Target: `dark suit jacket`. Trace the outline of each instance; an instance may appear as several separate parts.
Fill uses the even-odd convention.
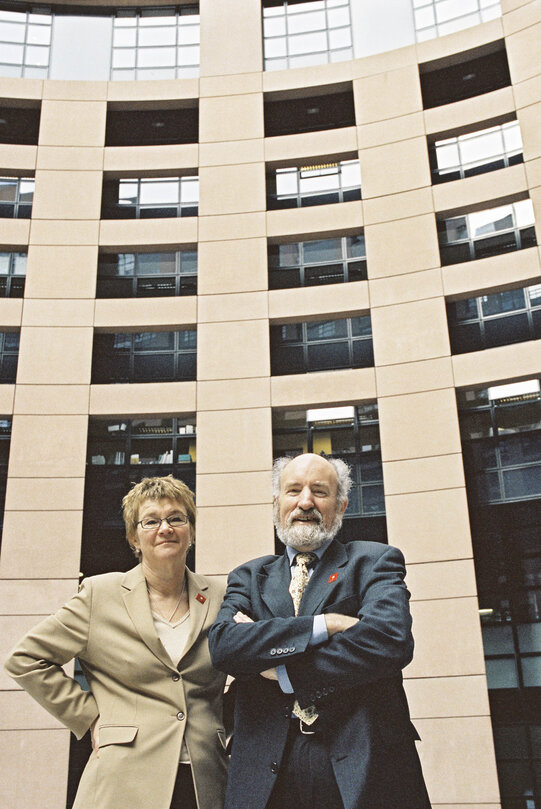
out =
[[[344,545],[334,540],[318,563],[303,596],[297,618],[288,590],[290,575],[288,555],[261,557],[235,569],[229,576],[227,592],[218,616],[208,635],[213,665],[237,678],[234,738],[225,809],[264,809],[274,785],[291,719],[292,695],[284,694],[277,683],[261,677],[259,672],[284,663],[301,706],[315,704],[319,714],[316,730],[325,738],[345,809],[429,809],[430,805],[415,747],[416,732],[410,721],[400,670],[412,659],[413,643],[403,556],[398,549],[378,543],[352,542]],[[317,647],[309,645],[315,613],[337,612],[360,618],[356,625]],[[257,624],[234,624],[233,616],[239,610],[249,615]]]

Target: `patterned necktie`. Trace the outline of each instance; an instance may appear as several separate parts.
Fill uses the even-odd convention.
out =
[[[309,581],[308,567],[317,557],[315,553],[309,552],[297,553],[295,562],[296,566],[292,574],[289,591],[293,601],[295,615],[298,615],[300,605],[304,592]],[[295,716],[299,717],[305,724],[309,725],[313,724],[318,717],[318,713],[313,705],[302,708],[296,699],[292,709]]]

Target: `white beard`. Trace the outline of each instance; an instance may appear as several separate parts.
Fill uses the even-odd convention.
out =
[[[309,521],[303,522],[297,521],[293,522],[301,513],[297,510],[289,515],[285,526],[280,525],[278,503],[276,500],[274,508],[274,522],[277,534],[283,544],[300,551],[307,549],[316,550],[335,537],[342,525],[342,515],[337,513],[329,529],[324,527],[320,513],[315,509],[303,514],[316,517],[318,522]]]

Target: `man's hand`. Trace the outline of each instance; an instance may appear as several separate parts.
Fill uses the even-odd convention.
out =
[[[239,610],[234,616],[233,620],[237,623],[254,623],[253,619],[241,612]],[[276,668],[272,668],[267,670],[260,672],[260,676],[261,676],[267,679],[277,681],[278,679],[277,675]]]
[[[98,723],[100,717],[98,716],[93,722],[90,727],[92,750],[96,753],[99,749],[99,730]]]
[[[325,616],[325,620],[327,631],[330,638],[333,635],[344,631],[350,628],[360,621],[358,618],[350,616],[334,613],[327,613]]]

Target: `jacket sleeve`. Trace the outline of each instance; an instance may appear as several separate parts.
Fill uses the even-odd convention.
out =
[[[4,665],[7,673],[41,705],[79,738],[83,736],[99,713],[95,699],[91,692],[83,690],[77,681],[66,674],[61,667],[76,656],[84,654],[88,639],[92,600],[92,584],[88,581],[82,584],[80,592],[55,614],[45,619],[28,632],[12,651]]]
[[[411,617],[409,609],[409,593],[404,583],[405,567],[402,553],[396,548],[389,546],[374,562],[368,584],[363,592],[359,594],[360,604],[357,614],[359,622],[348,630],[334,635],[325,643],[317,647],[310,647],[302,657],[287,662],[287,672],[301,706],[315,704],[341,689],[346,689],[399,675],[402,669],[411,661],[413,654],[413,638],[411,632]]]

